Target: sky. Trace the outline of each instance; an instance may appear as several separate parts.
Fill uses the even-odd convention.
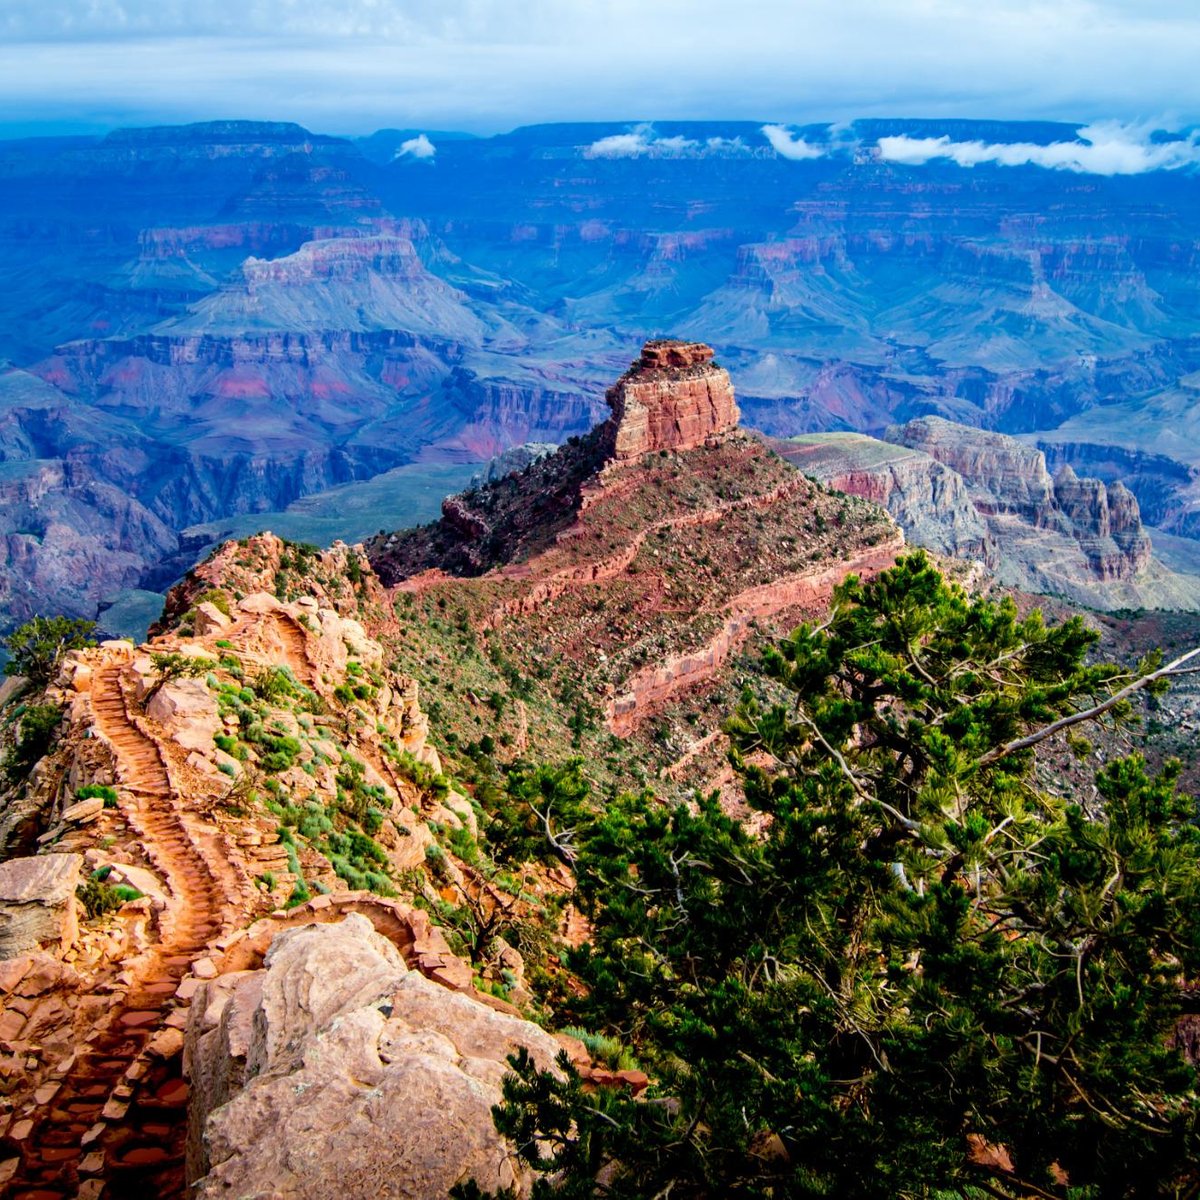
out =
[[[1200,121],[1200,0],[472,0],[0,0],[0,135],[98,130],[119,126],[223,118],[294,120],[316,131],[352,134],[388,127],[492,133],[534,121],[748,118],[783,125],[871,116],[1039,118],[1081,122],[1155,123],[1177,129]]]

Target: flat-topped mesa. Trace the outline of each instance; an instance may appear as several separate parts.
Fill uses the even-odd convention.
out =
[[[606,457],[620,462],[655,451],[692,449],[738,426],[739,414],[728,372],[713,362],[714,352],[708,344],[661,338],[645,343],[641,356],[605,395],[613,414],[604,427]]]

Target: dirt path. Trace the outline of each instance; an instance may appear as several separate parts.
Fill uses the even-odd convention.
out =
[[[275,611],[268,614],[268,619],[275,632],[279,647],[278,656],[262,645],[249,644],[248,637],[256,628],[251,621],[240,621],[222,632],[222,636],[251,661],[264,665],[286,665],[300,684],[311,689],[316,681],[316,670],[309,657],[307,649],[307,633],[295,618],[286,613]]]
[[[896,556],[904,547],[903,535],[897,532],[893,537],[854,556],[744,590],[730,599],[724,607],[724,621],[716,633],[705,643],[686,652],[666,658],[633,674],[625,681],[625,691],[608,702],[606,716],[609,731],[626,737],[648,714],[686,690],[712,677],[749,635],[752,619],[772,616],[787,609],[824,606],[837,585],[851,572],[867,578],[893,565]]]
[[[283,646],[286,663],[297,680],[306,687],[311,687],[315,678],[315,673],[307,653],[307,642],[304,634],[294,619],[286,615],[277,613],[273,614],[275,626]]]
[[[57,1200],[61,1197],[116,1200],[166,1199],[182,1193],[182,1160],[186,1127],[186,1087],[174,1066],[143,1052],[150,1038],[164,1028],[181,1028],[186,1011],[174,997],[178,984],[205,945],[223,929],[228,884],[218,859],[219,848],[195,817],[190,817],[172,786],[168,767],[157,744],[137,727],[127,707],[119,666],[99,671],[92,692],[96,727],[113,746],[117,759],[123,813],[158,873],[164,878],[172,899],[162,920],[163,940],[145,956],[127,990],[114,983],[111,1006],[79,1047],[73,1064],[59,1083],[39,1089],[22,1146],[22,1165],[6,1194],[13,1200]]]

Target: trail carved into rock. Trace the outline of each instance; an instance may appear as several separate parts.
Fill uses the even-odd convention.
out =
[[[835,587],[851,572],[869,577],[892,565],[904,545],[902,534],[898,533],[880,545],[839,562],[747,589],[732,598],[725,606],[725,619],[715,635],[701,646],[659,662],[634,674],[627,682],[625,692],[608,701],[606,716],[609,730],[621,737],[627,735],[654,708],[711,677],[750,633],[750,621],[803,605],[814,606],[826,603]]]
[[[135,963],[126,988],[123,974],[112,985],[110,1008],[80,1045],[70,1069],[52,1089],[39,1088],[22,1145],[22,1164],[7,1193],[11,1200],[53,1200],[60,1197],[164,1200],[182,1192],[182,1162],[187,1090],[166,1053],[146,1052],[152,1038],[166,1029],[181,1029],[184,1011],[174,994],[192,962],[222,930],[228,916],[219,848],[197,819],[184,812],[160,747],[136,723],[129,710],[118,665],[97,673],[92,693],[96,728],[113,747],[125,816],[141,840],[148,859],[165,880],[172,899],[159,920],[163,938]]]
[[[308,655],[305,635],[292,617],[276,613],[274,617],[274,623],[282,644],[286,663],[297,680],[305,686],[311,686],[314,680],[314,671]]]

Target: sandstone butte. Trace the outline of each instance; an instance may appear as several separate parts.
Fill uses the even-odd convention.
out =
[[[877,506],[825,491],[740,429],[730,378],[702,344],[654,341],[608,394],[612,417],[589,434],[487,485],[447,500],[441,522],[357,547],[304,548],[266,534],[223,546],[175,589],[148,645],[113,642],[69,654],[43,699],[64,711],[56,747],[0,806],[0,934],[9,937],[0,977],[0,1184],[12,1198],[261,1195],[423,1198],[468,1175],[490,1188],[529,1182],[487,1121],[507,1054],[520,1044],[547,1062],[563,1043],[596,1086],[645,1087],[645,1077],[596,1069],[579,1043],[550,1037],[519,1015],[531,998],[520,953],[499,937],[471,964],[417,903],[446,903],[483,914],[528,902],[503,892],[459,851],[479,834],[472,799],[443,778],[440,746],[491,743],[498,760],[582,753],[597,772],[649,768],[663,789],[726,783],[719,723],[738,685],[737,656],[746,644],[821,611],[838,579],[889,565],[904,539]],[[118,906],[107,916],[88,917],[73,896],[76,874]],[[557,868],[529,885],[561,893],[570,875]],[[578,940],[587,930],[568,906],[561,936]]]

